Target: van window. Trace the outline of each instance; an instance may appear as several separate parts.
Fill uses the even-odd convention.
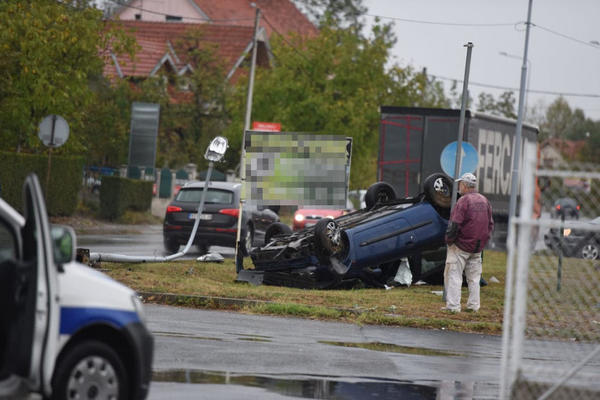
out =
[[[17,245],[14,235],[11,229],[4,223],[0,221],[0,263],[6,260],[13,259],[14,261],[17,257],[16,247]]]

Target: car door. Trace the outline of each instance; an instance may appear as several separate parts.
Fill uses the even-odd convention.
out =
[[[53,250],[45,205],[38,179],[32,174],[26,178],[23,189],[24,211],[24,223],[18,231],[13,231],[15,238],[21,244],[16,258],[1,264],[6,268],[5,275],[12,277],[7,287],[10,297],[4,297],[6,309],[5,317],[6,331],[6,351],[4,355],[4,372],[27,379],[29,387],[49,393],[55,357],[59,321],[57,291],[57,279],[53,256]]]

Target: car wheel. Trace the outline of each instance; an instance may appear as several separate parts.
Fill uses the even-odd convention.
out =
[[[368,189],[365,195],[365,199],[366,209],[369,210],[375,206],[379,204],[391,201],[396,199],[396,194],[392,186],[385,182],[378,182],[371,185]]]
[[[442,208],[450,208],[452,200],[452,180],[447,175],[440,173],[436,173],[427,177],[424,182],[424,191],[427,198],[433,205]]]
[[[180,246],[178,242],[171,238],[164,237],[163,244],[164,242],[164,247],[167,253],[173,254],[177,252],[178,251]]]
[[[69,349],[65,355],[61,357],[55,370],[52,382],[53,391],[52,399],[100,398],[109,399],[129,399],[128,376],[122,360],[112,348],[101,342],[93,340],[86,340]]]
[[[315,242],[316,249],[320,256],[328,258],[334,255],[338,255],[343,254],[347,246],[342,236],[342,231],[336,221],[330,218],[325,218],[318,221],[314,228]]]
[[[579,253],[582,259],[596,260],[600,258],[600,243],[594,239],[589,242],[584,244],[580,249]]]
[[[242,241],[243,246],[244,256],[249,256],[251,251],[253,247],[253,241],[254,235],[252,227],[249,225],[247,225],[244,231],[244,236],[242,239],[243,243]]]
[[[268,226],[265,232],[264,245],[268,244],[274,236],[283,234],[287,235],[292,233],[291,228],[287,225],[283,223],[279,222],[275,222]]]

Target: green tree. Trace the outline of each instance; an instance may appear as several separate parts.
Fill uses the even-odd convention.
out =
[[[394,39],[389,26],[374,25],[370,38],[361,36],[356,27],[340,28],[333,23],[322,27],[318,37],[300,40],[279,40],[275,36],[272,46],[277,66],[269,70],[258,70],[255,82],[252,120],[281,122],[283,131],[297,131],[344,135],[353,137],[353,155],[351,177],[351,188],[367,187],[375,179],[379,128],[379,107],[383,105],[412,106],[442,106],[447,102],[440,84],[434,81],[426,85],[424,74],[415,72],[410,68],[402,68],[396,65],[387,68]],[[239,161],[246,103],[246,82],[243,80],[227,105],[232,121],[226,132],[230,140],[231,148],[227,155],[229,166],[234,167]]]
[[[453,80],[451,86],[449,90],[449,106],[456,109],[461,109],[462,105],[462,84],[459,89],[458,82],[459,81]],[[467,93],[467,100],[466,109],[470,109],[473,104],[473,99],[468,90]]]
[[[360,29],[363,25],[359,18],[367,12],[367,8],[363,4],[363,0],[294,0],[295,3],[315,22],[317,26],[321,26],[330,25],[331,21],[340,26],[353,26]]]
[[[116,52],[127,50],[133,51],[132,43],[123,33],[116,30],[103,34],[105,28],[101,12],[83,0],[72,2],[60,2],[53,0],[39,0],[35,1],[17,0],[0,2],[0,46],[3,56],[0,60],[0,147],[4,150],[38,152],[44,147],[36,137],[37,127],[43,117],[51,113],[63,115],[71,127],[71,138],[59,151],[80,153],[85,151],[86,144],[81,133],[84,129],[85,110],[93,101],[94,96],[89,84],[90,78],[102,75],[103,56],[108,54],[109,47]]]
[[[514,93],[511,91],[506,91],[499,95],[499,99],[495,99],[493,95],[485,92],[481,92],[478,97],[477,111],[486,112],[491,114],[513,119],[517,118],[515,111],[515,102]]]
[[[176,51],[191,67],[191,71],[181,76],[166,66],[155,76],[135,81],[135,88],[131,93],[130,100],[160,104],[160,123],[158,137],[156,167],[168,166],[174,169],[191,162],[203,167],[205,163],[203,156],[207,145],[214,136],[221,134],[227,121],[225,114],[224,104],[227,93],[224,68],[216,55],[216,48],[208,45],[202,39],[202,28],[190,30],[184,38],[174,44]]]
[[[566,99],[559,97],[547,108],[544,119],[540,125],[543,138],[559,138],[571,140],[580,140],[588,138],[597,130],[597,123],[586,117],[582,109],[572,109]]]

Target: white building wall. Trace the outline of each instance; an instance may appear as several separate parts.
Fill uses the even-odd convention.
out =
[[[118,18],[122,20],[136,20],[136,14],[141,15],[141,21],[147,21],[166,22],[166,15],[183,17],[181,22],[197,23],[201,23],[206,17],[192,0],[135,0],[128,6],[124,6]]]

